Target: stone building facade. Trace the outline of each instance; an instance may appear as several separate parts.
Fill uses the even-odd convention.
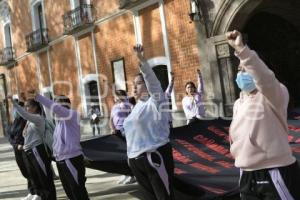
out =
[[[295,0],[221,0],[81,0],[2,0],[0,4],[0,47],[1,51],[0,88],[0,101],[2,126],[6,126],[11,115],[11,110],[5,99],[8,93],[17,96],[22,92],[34,88],[49,96],[64,94],[70,97],[74,108],[85,118],[91,105],[97,103],[101,108],[104,119],[109,117],[109,112],[113,104],[112,87],[124,89],[131,95],[133,78],[138,72],[138,62],[133,54],[132,47],[138,43],[143,44],[146,57],[159,78],[163,88],[167,86],[171,70],[175,75],[175,85],[172,95],[172,108],[175,125],[184,124],[184,116],[182,112],[181,101],[185,94],[184,83],[190,80],[196,82],[196,69],[200,68],[203,75],[205,86],[204,100],[208,117],[231,117],[233,103],[238,96],[238,91],[234,82],[236,70],[238,63],[232,51],[227,45],[224,35],[228,30],[238,29],[243,32],[250,47],[258,51],[282,82],[286,84],[296,105],[300,102],[300,95],[296,92],[300,89],[299,78],[300,62],[296,59],[299,57],[300,3]],[[196,15],[197,20],[192,21],[189,15],[192,11],[193,3],[197,6],[199,11]]]

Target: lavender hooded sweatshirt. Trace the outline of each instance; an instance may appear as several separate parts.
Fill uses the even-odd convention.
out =
[[[78,121],[79,116],[77,112],[73,110],[66,108],[43,96],[37,94],[36,100],[47,108],[52,112],[56,114],[59,119],[58,123],[57,123],[54,131],[53,140],[53,154],[56,160],[59,161],[72,158],[83,154],[80,143],[80,127]]]

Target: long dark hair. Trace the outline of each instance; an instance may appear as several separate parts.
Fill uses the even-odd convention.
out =
[[[55,98],[55,102],[56,102],[69,109],[70,109],[71,102],[69,98],[64,95],[57,95]]]
[[[125,90],[116,90],[115,93],[116,96],[122,101],[126,100],[127,98],[127,94]]]
[[[36,112],[41,115],[44,115],[44,112],[42,107],[41,104],[33,99],[27,99],[27,104],[28,104],[33,107],[36,108]]]
[[[193,83],[195,82],[189,81],[185,84],[185,88],[189,85],[191,85],[194,89],[196,92],[196,85]]]
[[[129,97],[128,99],[129,103],[133,105],[133,106],[137,104],[136,103],[135,97]]]

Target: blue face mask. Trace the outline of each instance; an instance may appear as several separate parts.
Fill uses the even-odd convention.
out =
[[[236,82],[238,86],[241,90],[246,92],[249,93],[253,91],[256,87],[255,82],[254,84],[254,80],[251,75],[246,72],[239,72],[237,75]]]

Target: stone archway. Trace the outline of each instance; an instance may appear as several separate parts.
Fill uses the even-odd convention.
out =
[[[258,53],[258,54],[275,74],[278,80],[288,88],[290,96],[290,109],[300,106],[300,66],[300,30],[297,25],[282,16],[265,11],[261,11],[252,16],[248,21],[243,30],[248,36],[248,45]],[[300,14],[298,14],[299,18]]]
[[[213,21],[212,29],[211,30],[209,35],[212,37],[217,35],[221,35],[226,33],[227,31],[235,29],[240,29],[238,28],[243,27],[246,22],[248,18],[253,12],[264,0],[224,0],[220,6],[220,7]]]
[[[232,108],[237,96],[234,80],[235,77],[233,67],[235,64],[233,59],[234,55],[230,50],[225,37],[226,32],[235,28],[240,29],[246,22],[251,13],[264,1],[262,0],[226,0],[222,1],[214,0],[205,0],[201,2],[201,9],[203,14],[202,19],[196,26],[199,34],[198,36],[199,55],[201,55],[201,63],[203,74],[204,84],[205,82],[204,101],[207,103],[206,108],[207,117],[232,117]]]
[[[295,45],[299,39],[299,34],[292,34],[288,36],[288,34],[281,34],[281,38],[277,38],[280,40],[285,37],[290,37],[287,41],[283,48],[277,47],[283,44],[276,41],[275,35],[270,32],[276,32],[278,36],[281,29],[286,29],[293,32],[293,33],[300,32],[300,2],[292,0],[283,1],[277,0],[226,0],[218,5],[218,9],[213,19],[209,35],[209,39],[213,45],[211,48],[216,48],[216,56],[209,62],[213,63],[217,63],[217,67],[220,75],[220,86],[222,94],[222,99],[224,106],[224,116],[230,116],[231,105],[237,97],[238,91],[235,86],[234,82],[236,69],[238,62],[230,49],[229,49],[224,35],[227,31],[237,29],[241,31],[246,35],[250,47],[266,57],[266,62],[274,61],[277,57],[273,54],[275,49],[282,59],[280,61],[276,61],[276,67],[270,67],[275,73],[277,77],[287,85],[293,97],[296,98],[296,105],[300,106],[300,95],[298,95],[296,91],[300,89],[300,84],[294,87],[295,83],[300,77],[291,77],[285,74],[290,74],[293,70],[298,72],[296,66],[290,66],[293,64],[288,64],[291,69],[287,70],[283,63],[283,60],[288,60],[292,57],[295,61],[295,56],[299,58],[300,44],[296,48]],[[264,34],[268,36],[264,38],[275,39],[271,43],[264,42],[263,37],[259,37]],[[273,28],[270,27],[265,29],[266,32],[261,34],[260,36],[254,33],[262,32],[261,27],[267,27],[272,24]],[[260,43],[263,45],[268,45],[273,51],[268,50],[256,44]],[[263,17],[266,15],[274,17]],[[282,54],[287,55],[283,58]],[[289,55],[286,51],[290,51]],[[294,79],[290,81],[287,79]]]

